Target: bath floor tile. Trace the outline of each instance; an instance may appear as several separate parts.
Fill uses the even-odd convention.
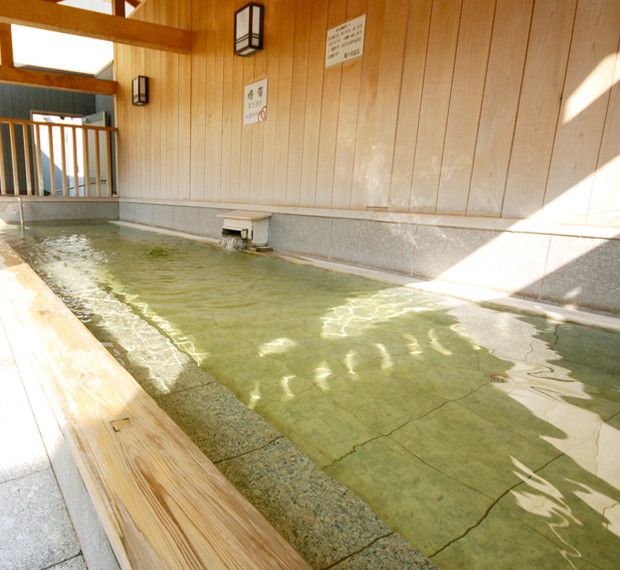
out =
[[[348,411],[367,427],[373,431],[382,434],[387,434],[409,420],[426,414],[446,401],[442,398],[419,388],[410,381],[385,374],[380,367],[361,370],[357,373],[338,376],[329,382],[329,390],[325,393],[340,406]]]
[[[442,359],[436,359],[434,355],[430,357],[424,356],[413,358],[408,356],[394,358],[394,370],[393,375],[408,380],[417,388],[436,395],[447,400],[451,400],[465,397],[490,382],[488,374],[480,370],[461,368],[456,372],[450,365],[449,356]],[[502,367],[498,365],[496,372],[500,373],[509,367]]]
[[[531,411],[516,399],[510,396],[509,392],[501,389],[502,385],[496,382],[492,382],[464,398],[459,400],[457,405],[485,420],[536,443],[542,442],[544,437],[564,437],[564,432],[543,419],[536,418]]]
[[[513,463],[513,457],[535,470],[557,455],[557,450],[543,441],[533,442],[485,420],[463,408],[457,403],[449,403],[424,417],[413,421],[393,433],[391,437],[423,461],[464,484],[477,490],[492,498],[498,497],[510,487],[520,481]]]
[[[470,524],[471,529],[430,559],[441,568],[463,568],[481,570],[513,569],[538,570],[540,561],[558,555],[560,548],[512,515],[510,511],[496,504],[486,516]],[[570,564],[566,562],[554,568],[571,568]]]
[[[463,532],[480,518],[492,501],[480,493],[462,484],[442,472],[425,464],[388,437],[382,437],[357,448],[354,452],[346,456],[325,470],[366,500],[373,509],[389,524],[425,554],[431,553]]]
[[[45,568],[69,559],[79,553],[79,547],[59,490],[51,469],[46,469],[0,484],[0,505],[2,505],[2,515],[0,519],[0,568],[31,570],[37,568]]]
[[[412,548],[410,544],[399,535],[395,534],[378,540],[360,552],[355,554],[334,566],[334,570],[393,570],[397,569],[420,570],[436,570],[436,566],[428,559]]]
[[[352,414],[341,407],[317,388],[312,388],[289,400],[270,403],[260,409],[260,413],[281,432],[286,435],[305,453],[320,465],[328,464],[348,451],[355,445],[366,441],[377,434],[368,428]],[[322,434],[320,438],[316,438],[317,432]]]
[[[171,394],[158,399],[158,403],[212,461],[217,461],[238,455],[260,447],[281,435],[258,415],[246,407],[227,389],[215,382],[207,385]]]

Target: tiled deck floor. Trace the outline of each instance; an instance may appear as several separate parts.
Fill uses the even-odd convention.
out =
[[[40,570],[44,569],[65,570],[77,570],[86,568],[79,545],[38,428],[2,323],[0,322],[0,570]]]

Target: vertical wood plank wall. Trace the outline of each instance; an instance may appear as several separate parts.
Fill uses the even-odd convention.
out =
[[[392,211],[516,218],[541,215],[565,222],[620,225],[620,84],[620,1],[611,0],[265,0],[265,51],[246,59],[232,55],[233,13],[244,0],[147,0],[132,17],[194,30],[194,43],[191,55],[177,55],[126,46],[116,46],[116,75],[121,87],[118,103],[120,194],[125,198],[356,209],[378,208]],[[323,64],[326,29],[363,13],[367,14],[364,58],[326,69]],[[242,86],[265,76],[269,79],[268,121],[250,126],[242,126]],[[131,106],[131,79],[140,73],[151,77],[151,104],[141,108]]]

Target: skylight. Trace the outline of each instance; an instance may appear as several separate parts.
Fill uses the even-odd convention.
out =
[[[31,66],[91,74],[95,74],[113,60],[113,44],[106,41],[55,32],[28,27],[13,25],[12,29],[14,58],[17,66]],[[65,0],[63,5],[111,14],[111,2],[107,0]],[[132,8],[126,3],[126,11],[128,15]]]

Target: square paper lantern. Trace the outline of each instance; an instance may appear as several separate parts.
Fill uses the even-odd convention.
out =
[[[148,87],[149,87],[148,77],[144,76],[138,76],[133,79],[132,84],[132,101],[133,105],[140,106],[147,104],[149,99]]]
[[[234,50],[235,54],[242,56],[247,56],[263,49],[264,23],[264,6],[253,2],[251,2],[235,12],[235,21]]]

